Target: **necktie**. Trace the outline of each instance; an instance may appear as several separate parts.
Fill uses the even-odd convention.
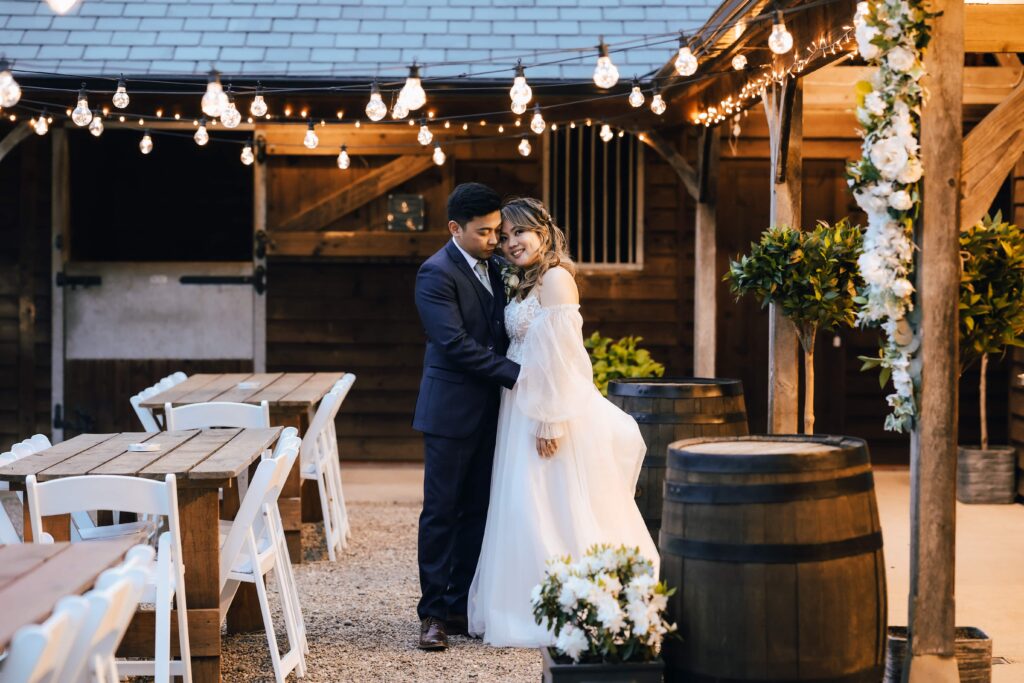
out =
[[[478,261],[475,267],[475,271],[479,279],[489,293],[493,296],[493,291],[489,279],[487,263],[484,261]]]

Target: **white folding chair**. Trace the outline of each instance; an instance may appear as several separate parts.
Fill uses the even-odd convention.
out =
[[[167,377],[172,381],[173,385],[179,384],[187,379],[187,374],[178,370]]]
[[[69,650],[81,630],[82,624],[87,614],[89,605],[85,598],[77,596],[67,596],[58,601],[51,616],[41,624],[22,627],[14,634],[6,658],[0,667],[0,683],[62,683],[75,680],[66,669],[70,662]]]
[[[50,447],[51,443],[45,435],[37,434],[11,447],[13,450],[0,454],[0,467],[10,464],[22,458]],[[21,538],[15,528],[12,521],[0,503],[0,544],[16,544],[21,542]],[[6,491],[10,490],[9,482],[0,482],[0,491]],[[19,500],[23,500],[23,493],[17,492]]]
[[[163,378],[153,385],[144,389],[130,398],[130,402],[134,411],[143,427],[146,432],[155,432],[161,430],[160,422],[151,409],[142,406],[141,402],[151,397],[169,389],[179,382],[173,379],[174,375]]]
[[[174,407],[169,403],[164,406],[167,431],[224,427],[251,428],[270,428],[269,403],[263,400],[259,405],[227,402],[214,402],[190,404]]]
[[[170,676],[180,676],[188,683],[191,679],[187,619],[178,619],[178,631],[181,659],[170,660],[170,616],[173,602],[181,615],[187,612],[175,476],[168,474],[163,482],[125,476],[93,475],[63,478],[41,483],[31,474],[25,479],[30,510],[30,521],[34,538],[43,541],[42,517],[86,510],[105,510],[116,504],[121,511],[165,518],[168,530],[159,537],[155,566],[151,567],[142,602],[155,604],[156,617],[155,660],[127,660],[120,668],[125,674],[154,676],[159,683],[167,682]]]
[[[234,520],[221,522],[221,548],[220,565],[221,595],[220,600],[221,614],[225,614],[242,581],[255,584],[263,618],[275,679],[279,683],[283,683],[290,672],[295,671],[298,677],[304,677],[306,670],[305,657],[308,647],[304,641],[304,626],[276,501],[298,454],[299,440],[293,437],[279,449],[279,455],[260,462]],[[264,576],[276,569],[289,649],[282,655],[277,643]]]

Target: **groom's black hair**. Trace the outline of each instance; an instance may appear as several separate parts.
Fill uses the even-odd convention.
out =
[[[500,197],[492,188],[480,183],[471,182],[458,185],[449,196],[447,204],[448,219],[464,227],[468,221],[500,210],[502,202]]]

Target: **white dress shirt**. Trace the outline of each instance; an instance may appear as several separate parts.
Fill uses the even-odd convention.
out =
[[[481,283],[493,297],[493,292],[489,277],[489,268],[486,260],[481,260],[474,257],[464,250],[453,237],[452,242],[460,252],[466,260],[470,268],[478,278]],[[478,269],[478,263],[483,263],[488,273],[485,279]]]

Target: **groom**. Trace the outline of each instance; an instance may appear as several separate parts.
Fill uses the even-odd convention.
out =
[[[490,188],[477,182],[457,185],[447,203],[451,240],[421,266],[416,280],[415,301],[427,338],[423,374],[412,427],[423,433],[425,446],[424,506],[419,520],[418,557],[422,596],[417,609],[421,623],[419,647],[426,650],[444,650],[448,645],[447,635],[467,635],[467,598],[479,556],[486,519],[501,386],[512,388],[518,377],[519,365],[503,357],[509,342],[504,326],[505,293],[495,252],[501,230],[500,197]]]

